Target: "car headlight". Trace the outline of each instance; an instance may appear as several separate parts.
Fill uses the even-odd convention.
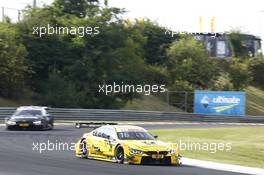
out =
[[[133,154],[143,154],[143,151],[137,150],[129,147],[129,151]]]
[[[16,125],[16,123],[17,122],[13,121],[8,120],[7,123],[9,125]]]
[[[39,121],[41,120],[37,121],[32,122],[36,125],[41,125],[41,121]]]

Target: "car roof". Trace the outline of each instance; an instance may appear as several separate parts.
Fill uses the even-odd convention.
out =
[[[117,132],[123,132],[134,131],[145,132],[147,131],[143,128],[138,126],[130,125],[106,125],[106,126],[114,128]]]
[[[48,109],[48,107],[40,106],[20,106],[22,107],[18,107],[17,110],[44,110]]]

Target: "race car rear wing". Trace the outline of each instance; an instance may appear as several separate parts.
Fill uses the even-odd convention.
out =
[[[92,128],[94,129],[100,127],[104,125],[116,125],[119,123],[108,122],[110,123],[106,122],[76,122],[75,124],[75,128],[79,128],[77,129],[84,128]]]

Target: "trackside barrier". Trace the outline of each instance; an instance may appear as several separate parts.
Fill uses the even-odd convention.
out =
[[[70,120],[81,121],[79,120],[86,121],[177,121],[200,122],[213,122],[236,123],[264,123],[264,116],[230,116],[210,115],[196,114],[188,113],[172,112],[150,111],[123,110],[117,110],[95,109],[81,109],[59,108],[50,108],[50,112],[55,118],[55,120]],[[16,108],[12,107],[0,107],[0,120],[3,121],[5,117],[11,116]]]

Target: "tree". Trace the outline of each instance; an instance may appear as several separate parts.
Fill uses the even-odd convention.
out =
[[[176,82],[186,82],[183,84],[189,84],[193,87],[197,89],[201,88],[202,89],[206,89],[212,87],[213,83],[218,75],[217,68],[213,60],[209,59],[208,54],[203,45],[203,44],[196,40],[192,37],[184,37],[178,41],[175,41],[170,47],[167,52],[169,58],[167,66],[170,74],[171,83],[173,84]]]
[[[60,9],[61,9],[62,13],[66,13],[74,15],[81,18],[85,18],[87,15],[87,13],[88,7],[90,11],[91,10],[94,8],[98,8],[98,4],[99,0],[57,0],[54,2],[54,6],[55,6]]]
[[[245,40],[241,34],[241,32],[239,31],[230,31],[232,32],[227,35],[227,37],[228,37],[233,49],[234,55],[234,57],[240,58],[244,58],[249,57],[249,52],[248,54],[247,48],[244,42],[244,40]]]
[[[30,72],[30,71],[27,64],[25,59],[27,55],[27,52],[24,46],[21,42],[17,41],[17,34],[12,24],[4,23],[0,23],[0,96],[8,98],[18,98],[22,93],[25,86],[26,74],[27,76]]]
[[[229,75],[233,84],[235,90],[241,90],[245,88],[249,85],[252,80],[251,72],[250,72],[247,61],[243,62],[238,59],[233,59],[229,69]]]
[[[150,19],[145,19],[141,20],[137,20],[134,26],[135,27],[139,28],[141,30],[142,34],[146,39],[146,44],[144,45],[145,57],[145,62],[152,65],[165,66],[168,60],[168,56],[166,55],[166,51],[172,42],[180,36],[172,37],[169,35],[165,35],[165,32],[168,30],[164,27],[162,27],[158,24],[149,20]]]
[[[125,22],[118,16],[123,13],[122,9],[105,7],[93,8],[94,14],[90,14],[90,2],[86,8],[85,6],[88,17],[83,18],[70,12],[66,12],[57,4],[65,2],[56,1],[52,6],[48,6],[41,9],[36,8],[27,10],[26,17],[17,26],[20,33],[20,39],[25,45],[29,52],[28,57],[35,73],[32,77],[31,86],[32,90],[42,95],[45,100],[42,104],[47,103],[57,106],[93,108],[120,108],[129,100],[133,99],[136,95],[132,93],[126,94],[114,94],[107,96],[104,94],[98,93],[99,85],[106,84],[120,83],[129,84],[139,84],[158,81],[163,82],[166,78],[160,70],[145,64],[144,59],[144,47],[146,40],[139,28],[132,26],[127,26]],[[40,37],[32,34],[32,28],[35,26],[47,26],[47,24],[55,26],[68,26],[72,27],[87,26],[98,26],[100,29],[100,34],[95,36],[90,36],[80,37],[77,35],[68,34],[60,35],[47,35]],[[75,3],[66,5],[70,7],[72,4],[74,10]]]
[[[264,59],[263,57],[259,57],[257,58],[252,58],[250,61],[249,69],[252,73],[253,82],[252,80],[253,85],[256,85],[262,88],[264,88],[264,73],[263,75],[264,67]]]

